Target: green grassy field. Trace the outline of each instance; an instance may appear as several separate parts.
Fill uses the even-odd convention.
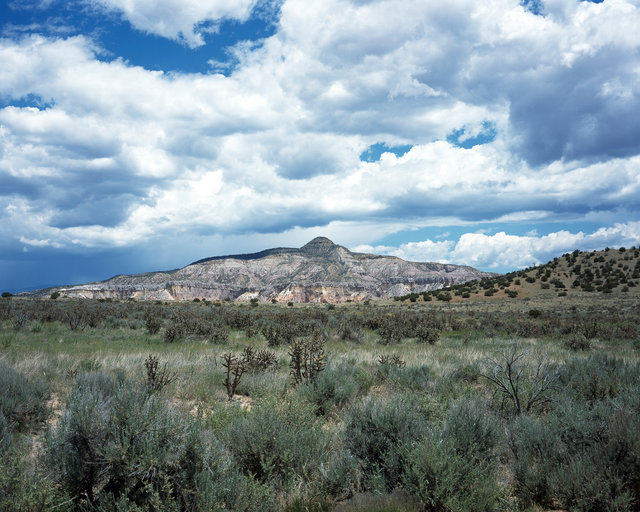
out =
[[[0,510],[434,510],[638,510],[640,506],[640,307],[638,296],[593,294],[547,298],[526,297],[452,302],[432,301],[302,305],[114,302],[11,298],[0,303],[0,451]],[[235,356],[238,383],[226,382],[225,354]],[[146,368],[153,358],[159,363],[155,377]]]

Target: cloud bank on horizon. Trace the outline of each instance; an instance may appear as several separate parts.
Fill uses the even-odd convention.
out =
[[[107,278],[110,274],[180,266],[205,256],[258,250],[278,245],[298,246],[321,234],[349,247],[417,260],[451,262],[502,272],[538,263],[570,250],[640,245],[640,3],[636,0],[502,0],[437,2],[433,0],[157,0],[11,0],[0,8],[0,260],[0,286],[12,288]],[[127,268],[108,266],[127,257]]]

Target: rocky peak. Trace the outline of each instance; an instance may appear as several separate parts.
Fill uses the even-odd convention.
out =
[[[149,300],[191,300],[195,298],[214,300],[230,299],[244,301],[256,298],[263,301],[333,302],[347,300],[363,300],[367,298],[383,298],[417,292],[427,291],[491,275],[470,268],[432,263],[407,262],[395,257],[356,254],[324,237],[316,237],[301,248],[275,248],[249,254],[210,257],[174,271],[139,274],[129,276],[121,275],[100,283],[94,283],[59,289],[65,295],[71,297],[114,298],[120,299],[135,298]]]
[[[317,237],[312,240],[303,246],[300,250],[305,253],[311,255],[317,255],[319,256],[328,254],[340,246],[335,244],[329,239],[325,237]]]

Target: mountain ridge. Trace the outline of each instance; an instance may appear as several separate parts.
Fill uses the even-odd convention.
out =
[[[128,275],[120,274],[103,281],[57,288],[62,295],[70,297],[161,300],[190,300],[196,298],[212,300],[265,301],[272,300],[279,302],[334,302],[387,298],[417,291],[428,291],[454,284],[496,275],[474,269],[468,266],[423,262],[410,262],[397,257],[352,252],[324,237],[317,237],[299,248],[280,247],[252,253],[210,257],[199,260],[179,269]]]

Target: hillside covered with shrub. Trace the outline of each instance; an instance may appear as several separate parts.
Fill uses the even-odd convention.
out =
[[[540,298],[565,297],[569,295],[600,294],[621,294],[640,295],[640,249],[632,246],[629,250],[623,247],[618,249],[606,249],[602,251],[583,252],[578,250],[562,255],[545,264],[536,266],[494,277],[485,278],[428,292],[410,294],[395,298],[402,301],[435,300],[446,301],[481,300],[493,298]]]

